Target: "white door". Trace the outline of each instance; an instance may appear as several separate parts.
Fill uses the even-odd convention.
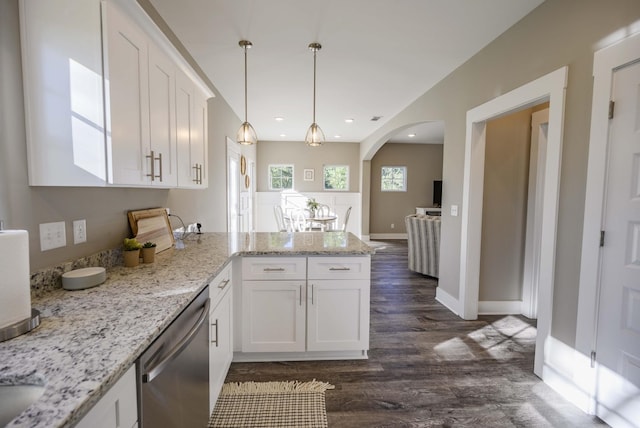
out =
[[[235,142],[227,138],[227,207],[228,211],[227,215],[228,225],[227,231],[231,233],[240,231],[240,176],[240,153]]]
[[[528,196],[526,230],[522,297],[523,295],[522,314],[531,319],[537,318],[537,298],[539,279],[541,240],[540,232],[542,227],[542,215],[545,163],[547,144],[547,137],[549,117],[549,108],[536,112],[532,114],[530,160],[528,186]]]
[[[613,75],[612,98],[615,102],[615,113],[610,122],[609,135],[606,191],[603,221],[604,243],[601,254],[601,267],[596,349],[598,415],[613,426],[640,426],[640,110],[640,62],[618,69]]]

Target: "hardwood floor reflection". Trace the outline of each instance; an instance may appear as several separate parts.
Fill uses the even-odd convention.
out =
[[[377,250],[372,260],[371,321],[370,351],[368,360],[346,361],[260,363],[233,363],[225,381],[319,380],[333,383],[336,388],[325,393],[329,427],[462,427],[573,427],[606,426],[599,420],[585,414],[562,398],[532,374],[536,332],[535,322],[519,316],[483,316],[475,321],[462,321],[434,299],[438,280],[408,271],[406,240],[372,241]]]

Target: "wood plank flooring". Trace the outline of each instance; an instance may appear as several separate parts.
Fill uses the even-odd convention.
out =
[[[475,321],[463,321],[434,300],[437,280],[408,270],[406,240],[372,241],[378,252],[372,258],[371,325],[369,360],[345,361],[255,363],[233,363],[227,377],[226,382],[250,381],[320,380],[334,384],[336,388],[325,393],[329,427],[579,427],[606,426],[598,419],[585,414],[562,398],[532,373],[536,331],[534,322],[523,317],[511,316],[483,316]]]

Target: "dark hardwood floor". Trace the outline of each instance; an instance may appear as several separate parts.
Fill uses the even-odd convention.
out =
[[[462,321],[434,299],[438,280],[408,271],[406,240],[372,241],[378,252],[372,258],[370,354],[368,360],[345,361],[258,363],[233,363],[225,381],[321,380],[335,384],[335,389],[326,392],[327,415],[330,427],[574,427],[604,426],[600,420],[585,414],[562,398],[532,373],[536,332],[535,322],[519,316],[483,316],[475,321]]]

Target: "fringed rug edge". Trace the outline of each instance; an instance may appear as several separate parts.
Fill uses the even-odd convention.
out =
[[[233,395],[246,394],[269,393],[296,392],[323,392],[335,388],[335,386],[325,382],[318,381],[314,378],[312,381],[300,382],[302,381],[262,382],[239,382],[225,383],[222,388],[220,395]]]

